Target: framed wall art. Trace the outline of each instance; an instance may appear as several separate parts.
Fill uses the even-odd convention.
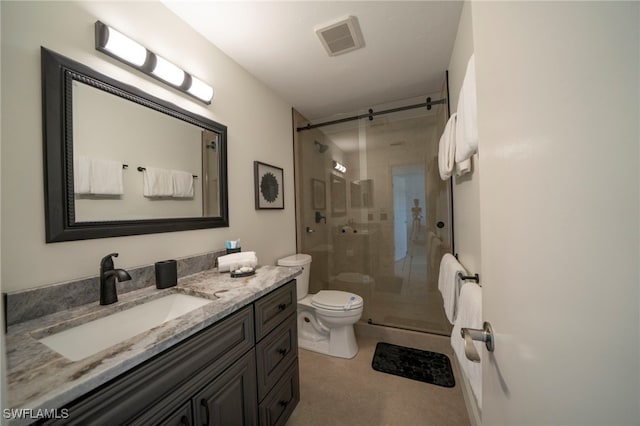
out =
[[[324,210],[326,207],[326,193],[325,182],[321,180],[311,178],[312,188],[312,200],[313,210]]]
[[[254,176],[255,198],[255,209],[284,209],[283,174],[283,169],[278,167],[263,163],[258,161],[254,161]]]

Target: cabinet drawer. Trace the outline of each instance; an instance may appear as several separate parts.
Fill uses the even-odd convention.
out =
[[[189,401],[182,406],[168,417],[162,421],[157,425],[161,426],[190,426],[194,424],[193,422],[192,409],[191,402]]]
[[[292,280],[287,284],[255,302],[255,319],[256,341],[260,340],[281,323],[284,319],[297,310],[296,287],[296,281]]]
[[[259,410],[260,425],[265,426],[284,425],[290,416],[299,401],[299,382],[298,363],[296,358],[294,363],[260,405]]]
[[[258,400],[261,401],[297,357],[297,317],[295,313],[289,316],[286,320],[256,345],[257,369],[258,391]]]

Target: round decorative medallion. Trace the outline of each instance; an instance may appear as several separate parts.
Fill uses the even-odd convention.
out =
[[[271,203],[275,202],[278,197],[279,190],[279,186],[276,178],[273,173],[267,172],[262,176],[260,186],[260,191],[262,195],[267,202]]]

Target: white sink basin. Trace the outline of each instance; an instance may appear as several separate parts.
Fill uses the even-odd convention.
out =
[[[212,300],[181,294],[171,294],[89,322],[38,340],[42,343],[72,361],[78,361],[116,344],[128,339],[207,304]]]

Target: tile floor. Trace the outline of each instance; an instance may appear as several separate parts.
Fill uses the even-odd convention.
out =
[[[448,337],[439,336],[363,324],[357,324],[356,331],[359,347],[359,354],[351,360],[334,358],[301,349],[299,351],[301,400],[289,420],[287,426],[365,425],[370,426],[386,425],[399,426],[455,425],[468,426],[470,422],[466,410],[458,372]],[[447,354],[452,362],[457,385],[452,388],[446,388],[375,371],[370,367],[377,341],[381,341]]]

